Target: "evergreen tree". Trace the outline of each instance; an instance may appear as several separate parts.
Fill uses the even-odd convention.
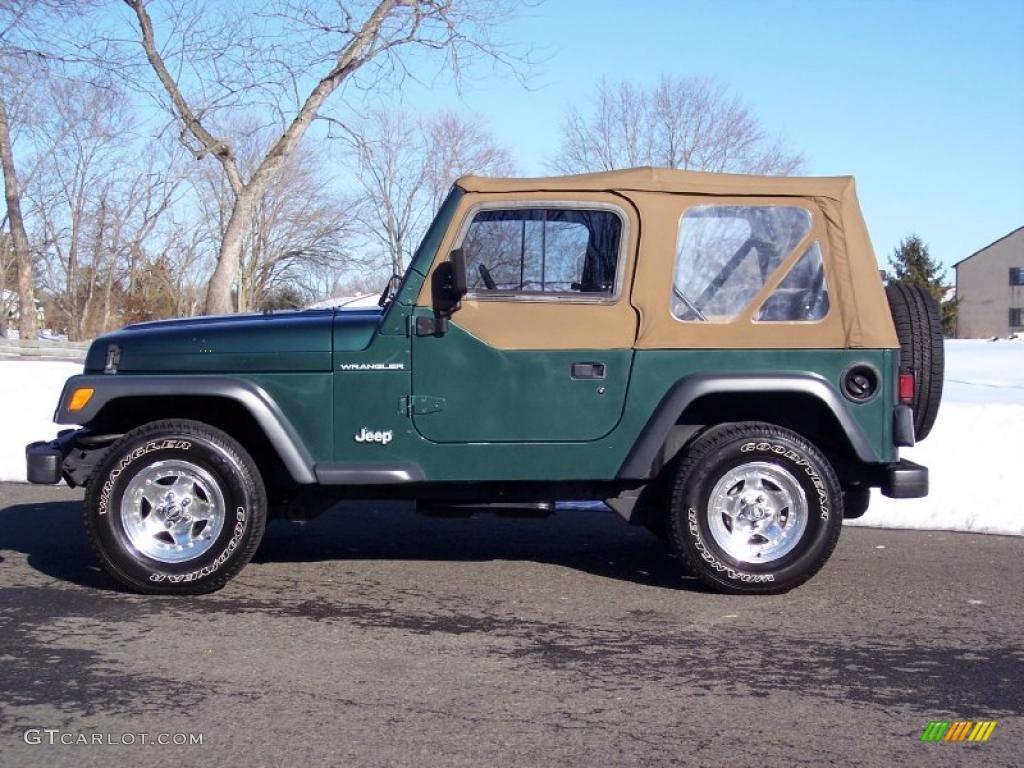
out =
[[[940,305],[943,328],[946,335],[952,335],[955,329],[957,309],[959,299],[955,297],[949,300],[943,299],[951,286],[945,283],[945,271],[939,262],[931,257],[927,246],[917,234],[911,234],[902,240],[890,258],[890,282],[907,285],[919,286],[928,292]]]

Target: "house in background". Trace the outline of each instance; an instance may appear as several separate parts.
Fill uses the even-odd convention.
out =
[[[1024,330],[1024,225],[995,241],[955,264],[956,276],[956,295],[959,300],[956,334],[957,338],[982,338],[1007,335]]]

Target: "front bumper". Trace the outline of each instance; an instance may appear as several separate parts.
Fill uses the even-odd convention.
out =
[[[96,435],[85,429],[61,431],[56,439],[49,441],[37,441],[26,446],[25,451],[28,482],[35,484],[57,484],[63,478],[71,487],[82,486],[87,483],[95,466],[106,450],[120,435]]]
[[[25,449],[28,482],[35,484],[54,484],[59,483],[62,477],[62,468],[65,455],[71,450],[71,444],[75,437],[77,430],[66,430],[61,432],[55,440],[49,441],[39,441],[29,444]]]
[[[882,474],[880,486],[882,494],[891,498],[919,498],[927,496],[929,488],[928,468],[919,464],[903,459],[895,463],[885,466]]]

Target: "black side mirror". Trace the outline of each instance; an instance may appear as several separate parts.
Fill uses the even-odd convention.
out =
[[[460,248],[452,251],[448,260],[440,264],[433,272],[431,282],[434,318],[417,318],[417,335],[443,335],[447,330],[448,318],[459,309],[462,297],[468,292],[467,272],[464,251]]]
[[[452,251],[449,260],[440,264],[433,274],[432,279],[432,290],[434,309],[439,316],[448,317],[458,309],[462,298],[468,291],[468,285],[466,265],[464,251],[460,248]]]

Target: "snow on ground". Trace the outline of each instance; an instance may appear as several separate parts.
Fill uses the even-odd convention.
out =
[[[1024,343],[973,341],[950,341],[946,342],[947,372],[943,401],[934,430],[927,440],[912,449],[903,449],[902,456],[930,467],[931,490],[927,499],[892,500],[875,493],[867,515],[847,524],[902,528],[939,529],[1024,535],[1024,498],[1017,492],[1017,474],[1023,471],[1020,443],[1024,438]],[[80,364],[37,361],[0,361],[0,481],[25,481],[24,446],[31,441],[54,438],[59,428],[50,421],[65,379],[81,370]]]
[[[0,361],[0,481],[13,481],[26,482],[24,448],[31,441],[53,439],[59,430],[68,428],[53,423],[52,418],[64,383],[67,378],[82,371],[81,363],[15,360],[11,361]]]

